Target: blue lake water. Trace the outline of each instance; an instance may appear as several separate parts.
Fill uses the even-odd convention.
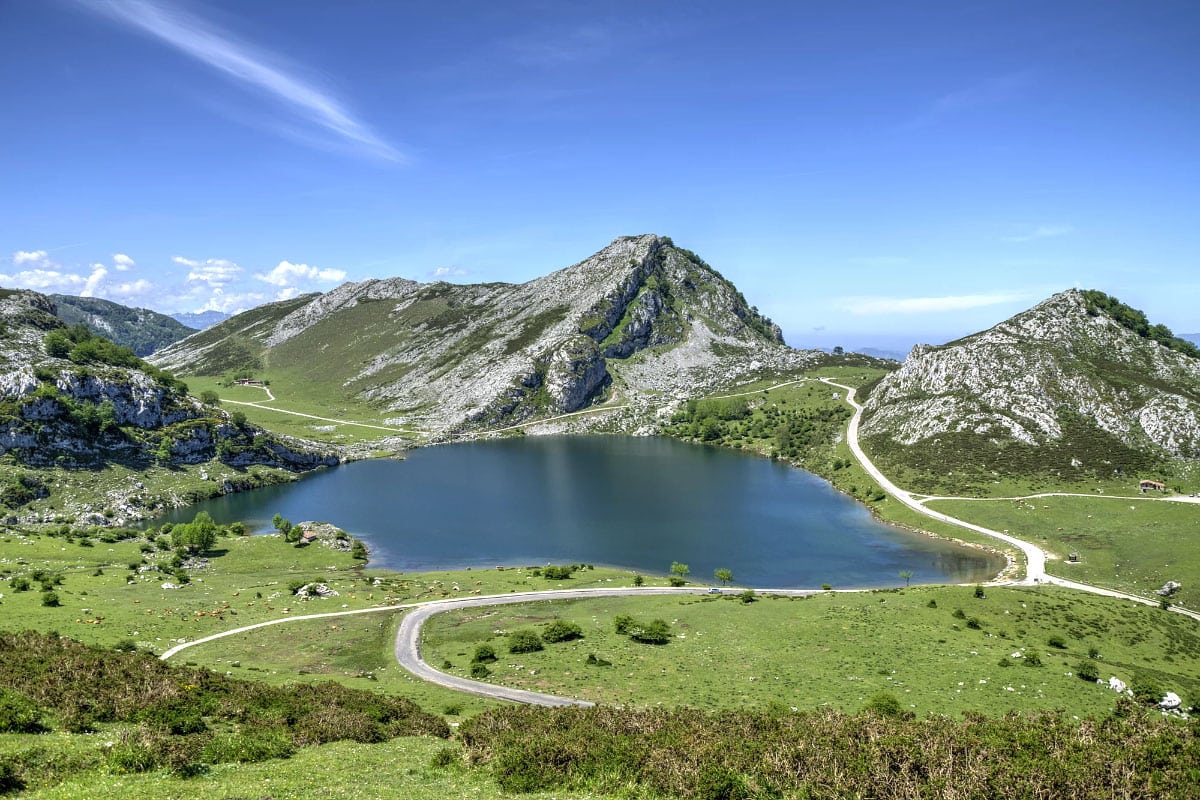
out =
[[[267,530],[275,512],[292,521],[326,520],[365,540],[372,552],[371,565],[404,571],[556,563],[593,563],[666,574],[673,560],[689,564],[693,579],[711,581],[714,568],[731,568],[738,584],[760,587],[871,587],[904,585],[898,573],[911,570],[913,582],[975,582],[993,577],[1005,564],[997,555],[881,524],[862,506],[807,472],[754,456],[662,438],[603,436],[525,438],[440,446],[411,451],[404,460],[371,460],[339,466],[293,483],[215,499],[184,509],[158,521],[189,521],[198,510],[206,510],[220,523],[243,520],[258,530]]]

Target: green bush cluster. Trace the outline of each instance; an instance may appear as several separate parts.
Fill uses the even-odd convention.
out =
[[[629,636],[633,640],[641,643],[656,644],[665,644],[669,642],[671,637],[669,623],[659,618],[649,622],[640,621],[628,615],[619,615],[614,618],[614,628],[617,634]]]
[[[1175,336],[1169,327],[1161,324],[1151,324],[1144,313],[1121,302],[1116,298],[1095,290],[1085,290],[1082,292],[1089,315],[1096,316],[1103,314],[1124,327],[1169,349],[1186,354],[1194,358],[1200,358],[1200,350],[1193,343]]]
[[[508,707],[491,709],[464,723],[460,729],[468,760],[487,765],[504,792],[581,791],[599,795],[683,798],[816,797],[867,797],[879,800],[942,799],[949,792],[961,800],[991,800],[996,797],[1152,797],[1175,800],[1194,797],[1200,766],[1200,728],[1176,724],[1123,699],[1114,714],[1103,721],[1077,721],[1064,712],[1022,715],[913,718],[892,697],[876,696],[865,713],[851,715],[830,709],[796,713],[780,709],[709,713],[695,709],[569,708]]]
[[[583,638],[583,632],[581,626],[576,623],[564,620],[556,620],[543,627],[540,636],[545,643],[555,643]]]
[[[89,731],[99,724],[124,723],[125,727],[106,756],[111,769],[127,773],[162,768],[189,775],[211,763],[260,760],[289,755],[295,748],[342,740],[377,743],[397,736],[418,735],[449,736],[449,728],[441,718],[426,713],[408,699],[348,688],[335,683],[276,686],[236,679],[206,670],[176,668],[145,652],[122,652],[93,647],[57,635],[30,631],[0,634],[0,671],[6,685],[0,692],[0,724],[23,730],[53,718],[55,728],[75,732]]]

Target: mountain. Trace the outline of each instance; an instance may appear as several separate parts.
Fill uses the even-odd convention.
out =
[[[128,350],[77,326],[68,328],[57,316],[53,300],[32,291],[0,290],[0,506],[15,510],[50,497],[40,510],[54,518],[70,507],[94,511],[97,504],[108,509],[114,522],[144,515],[154,508],[189,501],[284,478],[248,468],[261,467],[295,473],[338,462],[336,458],[304,443],[275,436],[187,395],[187,387],[167,372],[147,364]],[[129,472],[110,493],[100,488],[104,473],[116,465]],[[204,466],[198,473],[207,484],[186,486],[187,467]],[[141,482],[155,470],[162,492]]]
[[[1150,324],[1143,314],[1100,292],[1072,290],[1058,294],[995,327],[939,347],[917,345],[899,370],[884,376],[869,393],[861,427],[865,447],[887,465],[908,470],[906,478],[915,489],[934,492],[970,480],[991,480],[995,475],[1042,473],[1097,477],[1149,468],[1170,459],[1200,458],[1200,351],[1162,326]],[[947,482],[947,467],[958,477]]]
[[[493,427],[575,411],[609,398],[634,407],[718,389],[756,375],[801,368],[823,357],[814,351],[796,351],[783,344],[780,329],[748,305],[737,289],[695,254],[658,235],[623,237],[584,261],[523,284],[492,283],[472,285],[426,284],[397,278],[345,284],[326,294],[309,295],[258,307],[158,352],[154,362],[185,375],[218,375],[247,370],[269,376],[273,387],[323,391],[387,409],[397,420],[432,433]]]
[[[191,330],[204,330],[229,319],[232,315],[217,311],[178,313],[169,316]]]
[[[1189,334],[1179,334],[1179,337],[1185,340],[1192,342],[1193,344],[1200,345],[1200,333],[1193,333]]]
[[[145,357],[167,345],[181,340],[195,331],[166,315],[145,308],[132,308],[107,300],[55,294],[50,296],[56,307],[56,316],[68,325],[83,324],[94,333],[122,346],[130,348],[138,357]]]

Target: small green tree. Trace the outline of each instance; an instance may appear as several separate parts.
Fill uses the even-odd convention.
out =
[[[196,514],[192,522],[176,525],[171,529],[172,544],[176,549],[185,550],[191,553],[200,553],[208,551],[215,545],[218,529],[208,513],[203,511]]]
[[[639,587],[644,585],[644,577],[640,574],[635,574],[632,581],[634,586]]]
[[[733,579],[733,575],[732,570],[725,568],[719,568],[714,571],[714,577],[724,585],[728,585]]]
[[[471,663],[490,663],[497,661],[497,656],[494,649],[490,644],[482,643],[476,647]]]
[[[681,586],[686,583],[686,579],[690,571],[688,565],[677,562],[672,562],[670,569],[672,574],[669,580],[672,586]]]
[[[905,581],[906,589],[910,584],[911,579],[913,575],[912,570],[903,570],[899,572],[899,577]]]
[[[208,389],[210,390],[203,390],[200,394],[200,400],[204,403],[210,405],[215,405],[219,403],[220,399],[218,393],[214,390]]]

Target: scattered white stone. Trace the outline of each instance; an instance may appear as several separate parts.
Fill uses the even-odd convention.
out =
[[[162,589],[167,590],[172,590],[181,588],[181,586],[171,582],[164,582],[161,586]]]
[[[1183,704],[1181,699],[1175,692],[1167,692],[1158,704],[1159,707],[1166,710],[1178,709]]]

